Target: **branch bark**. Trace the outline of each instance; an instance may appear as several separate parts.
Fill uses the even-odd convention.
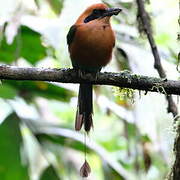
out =
[[[15,80],[25,80],[42,81],[46,81],[66,83],[90,83],[100,85],[110,85],[119,87],[135,89],[140,90],[163,93],[168,95],[172,94],[176,95],[180,95],[180,81],[169,80],[165,80],[158,78],[136,75],[137,74],[132,74],[128,71],[124,71],[119,73],[113,73],[109,72],[99,73],[98,77],[95,77],[91,74],[85,74],[83,78],[79,77],[78,72],[72,69],[61,69],[39,68],[23,68],[14,66],[0,65],[0,79]]]
[[[146,33],[154,58],[154,67],[158,72],[160,77],[162,78],[166,78],[166,74],[162,66],[160,56],[155,42],[151,31],[151,25],[149,21],[148,22],[149,16],[145,9],[143,0],[136,0],[138,8],[138,16],[140,19],[144,29],[145,34]],[[180,178],[180,137],[180,125],[178,125],[177,130],[177,135],[175,139],[174,145],[175,161],[172,169],[171,176],[170,178],[174,180],[179,180]],[[174,102],[172,98],[172,96],[166,96],[166,98],[168,102],[168,106],[167,110],[173,114],[175,120],[176,122],[178,118],[178,111],[177,107]],[[180,0],[179,3],[180,5]]]
[[[158,71],[160,78],[166,78],[166,74],[162,66],[160,56],[155,42],[152,34],[150,21],[149,20],[149,16],[145,9],[144,5],[144,1],[142,0],[135,0],[137,1],[138,11],[138,15],[137,15],[140,19],[143,26],[144,31],[146,34],[154,57],[154,68]],[[178,114],[178,111],[176,106],[171,96],[166,96],[166,98],[168,102],[168,107],[167,109],[169,114],[171,112],[175,118]]]

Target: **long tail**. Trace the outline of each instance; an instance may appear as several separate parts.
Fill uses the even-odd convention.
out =
[[[78,101],[77,113],[76,114],[75,130],[80,130],[83,124],[84,124],[84,127],[85,131],[89,132],[91,128],[92,126],[93,128],[93,122],[92,118],[93,110],[93,97],[92,84],[80,84],[79,90]]]

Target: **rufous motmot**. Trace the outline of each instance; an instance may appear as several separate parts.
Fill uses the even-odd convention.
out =
[[[72,62],[73,68],[85,72],[96,73],[100,71],[102,67],[107,65],[111,59],[112,53],[113,48],[115,44],[115,36],[110,23],[110,17],[113,15],[117,15],[122,10],[118,8],[108,8],[108,6],[102,3],[92,5],[85,10],[79,17],[75,23],[70,29],[67,35],[67,42],[71,60]],[[93,111],[93,101],[92,84],[80,84],[79,90],[78,101],[78,107],[76,117],[75,129],[79,131],[84,123],[84,128],[86,132],[90,131],[90,130],[93,125],[92,117]]]
[[[70,29],[67,35],[67,42],[71,60],[72,62],[73,68],[80,72],[97,73],[101,70],[101,68],[107,65],[111,59],[112,55],[112,51],[115,44],[115,36],[110,23],[110,17],[113,15],[118,15],[121,9],[117,8],[109,8],[104,4],[101,3],[92,5],[85,10],[79,17],[75,23]],[[86,132],[89,132],[93,124],[92,116],[93,112],[93,99],[92,84],[87,84],[81,83],[79,88],[78,103],[77,111],[76,116],[75,129],[79,131],[84,123],[84,128]],[[80,170],[81,177],[87,177],[91,171],[89,165],[86,160],[86,155],[85,156],[85,161],[83,165]],[[84,153],[86,154],[86,149]]]

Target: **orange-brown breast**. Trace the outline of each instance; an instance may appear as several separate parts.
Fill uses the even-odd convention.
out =
[[[83,66],[90,67],[102,67],[106,65],[111,60],[113,45],[114,47],[115,41],[114,32],[113,32],[109,23],[100,22],[100,20],[95,20],[95,21],[85,24],[83,24],[77,25],[77,28],[75,36],[72,43],[69,47],[70,57],[71,55],[71,60],[73,61],[82,67]]]

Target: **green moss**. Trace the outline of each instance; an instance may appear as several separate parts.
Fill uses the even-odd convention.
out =
[[[119,97],[121,101],[122,100],[129,100],[134,103],[134,90],[128,88],[114,87],[113,86],[113,91],[114,95]]]

